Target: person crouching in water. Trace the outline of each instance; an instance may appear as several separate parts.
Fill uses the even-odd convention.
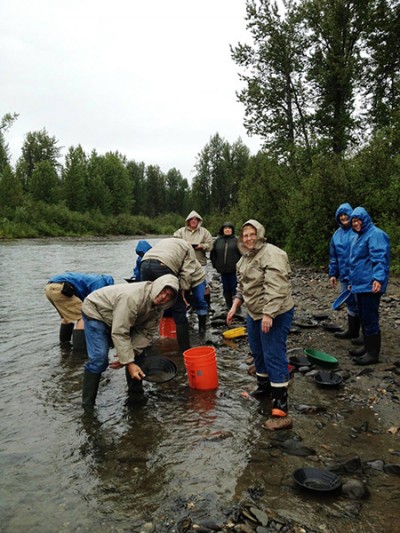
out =
[[[85,334],[89,361],[85,365],[83,381],[82,406],[87,410],[93,409],[96,399],[101,376],[108,366],[114,369],[125,367],[129,393],[141,394],[143,390],[141,380],[145,376],[139,365],[140,359],[144,357],[143,351],[152,343],[153,337],[158,330],[158,326],[164,310],[172,306],[175,302],[179,288],[178,279],[174,276],[169,274],[163,276],[152,282],[148,281],[129,284],[119,284],[94,291],[83,301],[82,314],[85,325]],[[111,339],[117,352],[117,360],[109,365],[108,355],[110,344]]]
[[[289,375],[286,351],[286,344],[294,313],[294,303],[292,298],[290,276],[291,270],[286,252],[273,245],[266,242],[264,228],[257,220],[248,220],[241,228],[238,244],[242,256],[237,265],[237,275],[238,281],[237,292],[227,316],[228,325],[244,301],[247,311],[247,331],[250,348],[254,357],[258,387],[251,395],[257,398],[272,397],[272,418],[263,424],[263,428],[272,430],[290,427],[292,422],[288,416],[288,392]]]

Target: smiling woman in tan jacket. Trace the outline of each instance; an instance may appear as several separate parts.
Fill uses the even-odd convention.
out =
[[[294,313],[294,303],[291,295],[290,266],[286,252],[273,245],[266,242],[264,227],[255,220],[249,220],[242,226],[238,244],[242,256],[237,265],[238,289],[227,317],[228,324],[244,301],[247,311],[247,330],[249,343],[255,362],[258,386],[252,395],[257,398],[272,396],[272,413],[273,421],[268,421],[264,426],[268,429],[276,429],[287,426],[287,419],[282,424],[279,420],[287,416],[288,410],[287,390],[289,379],[286,351],[286,343]]]

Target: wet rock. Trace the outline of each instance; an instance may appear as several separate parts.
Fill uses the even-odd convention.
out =
[[[313,414],[326,412],[326,407],[319,405],[303,404],[299,404],[294,406],[295,410],[303,414]]]
[[[293,424],[293,419],[289,416],[284,416],[286,417],[278,418],[272,418],[263,423],[261,427],[269,431],[274,431],[292,428]]]
[[[384,461],[382,460],[377,460],[373,461],[370,461],[366,462],[366,466],[374,470],[381,471],[383,471],[384,465]]]
[[[342,494],[346,497],[352,499],[362,499],[367,495],[367,491],[364,483],[356,479],[351,479],[342,484]]]
[[[303,445],[302,443],[294,439],[289,439],[283,443],[283,447],[286,453],[290,455],[299,456],[305,457],[311,455],[316,455],[316,451]]]
[[[393,474],[400,475],[400,464],[385,464],[383,468],[384,472]]]
[[[267,526],[269,521],[269,518],[267,514],[261,510],[260,510],[255,507],[251,507],[249,510],[254,516],[257,520],[261,526]]]
[[[360,457],[356,456],[356,457],[351,458],[335,465],[331,470],[338,474],[355,473],[363,473],[362,464]]]
[[[178,521],[177,524],[176,528],[178,533],[187,533],[190,528],[191,530],[192,522],[192,521],[190,517],[189,516],[185,516]]]

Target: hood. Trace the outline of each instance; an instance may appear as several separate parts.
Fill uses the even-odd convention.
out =
[[[227,221],[228,222],[224,222],[222,226],[221,226],[219,231],[219,235],[223,236],[224,235],[223,230],[227,227],[232,228],[232,236],[234,235],[235,231],[234,225],[231,222]]]
[[[265,229],[263,225],[254,219],[250,219],[244,223],[241,227],[240,235],[238,241],[238,247],[243,256],[244,255],[254,254],[266,243],[265,233]],[[257,233],[257,238],[254,250],[250,251],[244,246],[242,239],[242,235],[243,229],[247,225],[251,225],[256,229]]]
[[[136,246],[135,251],[137,255],[143,257],[143,256],[146,252],[152,248],[152,246],[148,241],[144,240],[139,240]]]
[[[364,233],[373,225],[372,220],[365,208],[361,207],[357,207],[352,211],[351,216],[351,221],[353,218],[357,218],[361,220],[362,224],[361,231],[357,234],[362,234]]]
[[[114,285],[114,280],[112,276],[108,275],[101,275],[101,277],[104,281],[105,282],[105,286]]]
[[[199,219],[199,226],[201,225],[203,220],[201,216],[194,210],[192,210],[186,218],[185,221],[186,225],[187,223],[191,218],[195,218]]]
[[[151,297],[152,301],[165,287],[171,287],[175,292],[175,298],[170,301],[166,304],[157,307],[163,310],[168,309],[173,306],[176,301],[176,299],[179,289],[179,282],[177,277],[171,274],[167,274],[158,278],[152,282]]]
[[[343,227],[338,217],[342,214],[348,215],[350,219],[353,209],[349,203],[344,203],[340,205],[336,211],[335,217],[337,224],[341,227]]]

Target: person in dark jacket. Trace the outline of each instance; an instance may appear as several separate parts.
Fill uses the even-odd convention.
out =
[[[219,231],[219,235],[215,241],[210,254],[210,258],[213,266],[221,275],[221,279],[223,290],[223,294],[228,311],[232,307],[233,299],[236,292],[237,283],[236,270],[236,265],[241,256],[237,244],[238,240],[234,233],[234,225],[230,222],[225,222],[221,227]]]
[[[365,349],[363,353],[353,359],[354,363],[358,365],[376,364],[379,360],[381,343],[381,335],[379,321],[379,308],[381,296],[385,293],[389,278],[390,256],[390,243],[388,235],[382,230],[376,227],[367,211],[362,207],[357,207],[351,214],[352,229],[357,235],[351,246],[350,255],[349,281],[351,292],[355,295],[364,337]]]
[[[329,285],[335,288],[339,279],[341,290],[344,291],[348,289],[349,281],[349,269],[350,249],[352,242],[356,239],[356,234],[352,230],[350,217],[353,210],[349,203],[343,203],[337,208],[335,217],[339,227],[332,236],[330,244],[329,277]],[[348,327],[346,331],[342,332],[336,332],[335,336],[342,339],[354,339],[359,336],[360,326],[360,320],[354,295],[351,295],[346,302],[347,311]]]
[[[108,286],[114,285],[114,279],[109,275],[88,274],[77,272],[64,272],[66,273],[56,275],[51,278],[45,287],[45,294],[47,298],[57,310],[61,317],[60,334],[59,333],[60,342],[68,342],[73,336],[73,344],[75,348],[81,349],[85,349],[84,324],[82,318],[82,304],[85,297],[95,290]]]

